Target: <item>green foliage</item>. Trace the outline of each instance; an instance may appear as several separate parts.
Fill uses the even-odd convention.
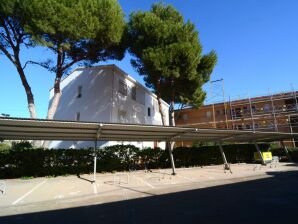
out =
[[[140,168],[144,169],[161,168],[166,166],[167,156],[166,158],[167,153],[166,151],[159,148],[153,148],[155,149],[149,148],[145,148],[141,150],[139,150],[138,154],[139,158],[139,162]]]
[[[25,14],[24,16],[25,9],[24,2],[20,0],[10,0],[8,1],[1,1],[0,8],[0,52],[6,55],[8,59],[14,63],[16,59],[15,60],[15,56],[17,56],[20,47],[23,43],[28,47],[32,45],[29,40],[29,36],[24,30],[24,26],[26,23]]]
[[[147,87],[152,88],[156,93],[160,93],[162,98],[168,102],[172,102],[198,106],[205,99],[205,94],[201,88],[204,83],[209,80],[210,75],[216,63],[217,59],[215,52],[213,51],[206,55],[202,56],[202,48],[198,38],[198,33],[195,29],[195,26],[189,21],[185,22],[181,14],[170,5],[159,4],[153,4],[150,12],[143,12],[139,11],[131,14],[128,26],[127,33],[129,44],[129,51],[135,57],[131,62],[138,72],[143,75]]]
[[[185,147],[178,147],[173,150],[173,154],[175,161],[176,166],[179,167],[203,166],[213,164],[215,165],[220,164],[224,164],[220,153],[219,146],[212,145],[214,146],[210,146],[192,147],[191,148]],[[254,159],[253,155],[256,150],[254,144],[233,144],[229,145],[223,145],[223,149],[225,153],[228,163],[238,163],[242,162],[249,163],[253,163]],[[267,151],[269,148],[269,144],[259,144],[261,151]]]
[[[11,146],[5,143],[0,143],[0,153],[8,153],[11,147]]]
[[[40,64],[48,69],[57,73],[63,73],[74,64],[81,61],[88,64],[109,59],[122,59],[125,48],[117,47],[121,41],[123,32],[125,27],[124,15],[120,6],[116,0],[42,0],[29,0],[33,2],[26,10],[28,17],[28,23],[26,27],[27,31],[32,34],[36,43],[47,47],[57,55],[57,64],[52,65],[51,61]]]
[[[7,152],[0,151],[0,178],[32,177],[43,176],[52,176],[74,174],[89,173],[93,172],[93,157],[94,153],[93,149],[59,149],[55,150],[33,149],[26,143],[14,145],[14,149]],[[170,163],[167,150],[146,148],[141,150],[132,145],[115,145],[96,150],[97,158],[97,172],[106,172],[125,171],[139,169],[149,169],[170,167]],[[203,146],[201,147],[195,147],[187,148],[183,147],[175,148],[173,152],[176,167],[185,167],[202,166],[214,164],[223,164],[222,158],[218,146]],[[250,163],[254,161],[253,154],[256,150],[253,144],[234,144],[232,145],[223,145],[223,149],[229,163],[236,163],[243,162]],[[298,161],[298,148],[289,150],[294,161]],[[261,151],[267,151],[269,148],[269,144],[259,144]],[[273,155],[277,155],[277,150],[273,151]],[[278,154],[280,157],[283,154]]]
[[[12,151],[30,150],[34,148],[33,147],[31,143],[27,141],[23,141],[21,142],[13,142],[11,148]]]
[[[288,159],[284,149],[276,146],[272,148],[270,148],[270,152],[271,151],[273,156],[276,156],[280,158],[280,161],[288,161]],[[290,156],[294,162],[298,162],[298,148],[289,148],[288,151]]]

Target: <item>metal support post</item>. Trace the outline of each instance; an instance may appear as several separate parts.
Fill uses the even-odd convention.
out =
[[[289,162],[293,162],[293,161],[290,155],[289,154],[287,146],[284,144],[284,141],[281,141],[281,144],[287,156]]]
[[[96,181],[96,169],[97,157],[96,153],[97,145],[97,141],[98,141],[101,134],[101,129],[103,126],[103,124],[99,124],[99,126],[95,137],[94,146],[94,174],[92,183],[95,183]]]
[[[252,123],[252,128],[254,132],[255,130],[255,123],[253,113],[252,107],[252,103],[250,97],[249,98],[250,112]]]
[[[295,102],[295,110],[298,111],[298,104],[296,91],[294,89],[293,84],[291,84],[292,89]]]
[[[166,148],[168,149],[169,155],[170,160],[172,169],[172,175],[176,175],[175,166],[174,160],[172,152],[173,152],[175,142],[174,141],[175,138],[178,138],[189,133],[194,132],[195,132],[195,133],[199,131],[199,129],[195,128],[196,129],[191,129],[183,133],[180,133],[175,136],[173,136],[166,141]]]
[[[172,154],[175,142],[171,141],[170,140],[168,147],[169,154],[172,170],[172,175],[176,175],[175,166],[174,160],[173,158],[173,154]]]
[[[262,165],[266,165],[266,164],[263,158],[262,153],[260,150],[260,149],[257,143],[253,143],[255,144],[255,148],[256,148],[259,155],[260,156]]]
[[[96,172],[97,158],[96,151],[97,145],[97,141],[98,140],[94,141],[94,174],[92,183],[95,183],[96,181]]]
[[[229,100],[230,112],[232,123],[232,129],[235,129],[234,118],[233,112],[232,105],[230,97],[229,96]]]
[[[272,94],[270,98],[271,102],[272,109],[274,120],[275,130],[278,131],[277,121],[275,111],[275,107],[273,101],[273,96]]]
[[[224,87],[224,81],[222,78],[222,90],[223,100],[224,104],[225,116],[226,129],[229,129],[228,122],[227,112],[227,108],[225,96]]]
[[[288,120],[290,128],[290,133],[293,134],[293,130],[291,120],[291,115],[288,115]],[[294,149],[296,146],[295,139],[293,138],[292,137],[292,142]]]
[[[224,169],[226,170],[230,170],[231,171],[230,167],[228,163],[224,152],[222,146],[221,142],[219,142],[219,147],[221,154],[224,164]]]

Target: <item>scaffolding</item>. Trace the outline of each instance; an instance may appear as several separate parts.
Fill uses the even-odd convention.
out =
[[[211,128],[227,129],[242,130],[265,131],[286,132],[291,133],[298,132],[298,104],[297,99],[298,91],[288,91],[290,92],[285,92],[253,97],[249,97],[242,99],[223,101],[206,105],[198,109],[186,109],[184,113],[190,110],[188,116],[190,119],[187,120],[182,117],[178,118],[177,125],[195,126],[199,128]],[[292,139],[293,147],[297,145],[297,139]],[[212,117],[207,115],[208,111],[212,111]],[[217,84],[222,83],[222,80],[216,80]],[[191,110],[195,110],[195,112],[191,114]]]

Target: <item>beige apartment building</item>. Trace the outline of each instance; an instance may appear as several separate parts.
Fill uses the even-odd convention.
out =
[[[188,126],[202,128],[212,128],[227,129],[244,130],[290,132],[298,132],[298,106],[297,99],[298,91],[291,92],[287,92],[264,96],[236,100],[213,104],[203,106],[197,109],[195,108],[189,108],[175,111],[176,121],[176,126]],[[298,145],[297,139],[290,139],[286,142],[288,146],[294,146]],[[193,143],[178,143],[177,145],[189,146]]]

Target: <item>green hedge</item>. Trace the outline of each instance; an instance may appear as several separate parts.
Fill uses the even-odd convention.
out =
[[[54,176],[70,174],[74,174],[89,173],[93,171],[93,167],[94,149],[49,149],[45,150],[40,148],[34,149],[29,143],[19,143],[12,146],[10,150],[0,151],[0,178],[12,178],[28,176],[28,177],[49,176]],[[106,172],[131,170],[150,168],[166,167],[162,162],[161,158],[165,158],[165,151],[158,148],[154,149],[150,149],[150,148],[142,150],[132,145],[116,145],[96,150],[97,160],[97,172]]]
[[[203,146],[198,148],[194,147],[190,148],[184,147],[175,148],[173,152],[174,160],[175,158],[175,163],[177,167],[182,167],[201,166],[213,164],[215,165],[222,164],[223,162],[219,149],[219,146]],[[231,163],[241,163],[239,162],[252,163],[254,160],[254,153],[256,150],[254,144],[234,144],[232,145],[223,145],[223,149],[225,153],[228,162]],[[268,151],[269,147],[269,144],[259,144],[261,151]]]
[[[275,148],[270,150],[271,151],[273,156],[277,156],[279,157],[281,161],[288,161],[287,156],[283,148]],[[288,151],[290,156],[294,162],[298,162],[298,148],[289,148]]]
[[[11,148],[0,151],[0,178],[12,178],[28,176],[53,176],[71,174],[89,173],[93,171],[93,149],[49,149],[45,150],[40,148],[35,149],[28,143],[23,143],[13,144]],[[155,149],[147,148],[142,150],[132,145],[116,145],[96,150],[97,158],[97,172],[106,172],[130,170],[161,168],[170,167],[170,163],[168,155],[168,151],[157,148]],[[175,163],[177,167],[184,167],[201,166],[213,164],[223,164],[218,146],[202,146],[204,147],[181,148],[175,148],[173,152]],[[244,162],[248,163],[253,162],[253,152],[256,151],[254,145],[246,144],[239,145],[222,145],[229,163],[233,163]],[[264,144],[259,146],[263,151],[267,151],[270,145]],[[294,158],[298,158],[297,154],[292,153]]]

